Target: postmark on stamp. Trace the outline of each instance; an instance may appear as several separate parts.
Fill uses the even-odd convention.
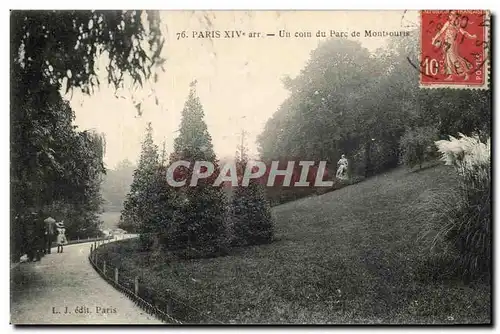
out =
[[[420,87],[431,88],[489,89],[489,56],[491,48],[489,36],[490,18],[489,12],[485,10],[422,10],[420,14],[421,23],[420,50]]]

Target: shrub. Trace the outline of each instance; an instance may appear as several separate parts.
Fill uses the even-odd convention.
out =
[[[490,273],[491,247],[491,190],[490,139],[485,143],[481,142],[478,137],[468,137],[461,134],[459,139],[450,136],[450,140],[442,140],[435,142],[444,164],[454,166],[458,176],[458,184],[454,191],[435,193],[427,200],[425,205],[428,221],[435,226],[426,229],[426,234],[433,233],[432,246],[438,245],[448,251],[452,251],[456,256],[456,264],[461,270],[464,277],[475,278]]]
[[[268,243],[272,241],[274,236],[274,223],[272,218],[270,205],[265,196],[265,192],[264,187],[255,180],[251,180],[248,187],[239,186],[235,190],[234,196],[232,198],[230,212],[230,229],[232,237],[231,243],[236,246],[254,245]]]
[[[437,139],[438,130],[434,127],[429,126],[425,127],[419,127],[407,130],[401,138],[400,143],[400,147],[403,163],[411,168],[412,168],[418,165],[422,169],[422,165],[425,161],[429,160],[435,156],[434,140]]]

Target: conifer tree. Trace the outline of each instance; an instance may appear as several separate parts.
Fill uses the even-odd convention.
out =
[[[153,143],[153,130],[150,122],[148,123],[145,138],[142,144],[140,159],[137,168],[134,172],[133,181],[131,185],[130,191],[125,201],[121,217],[122,227],[140,233],[142,244],[145,248],[149,248],[154,240],[154,238],[159,232],[159,226],[161,223],[158,218],[162,216],[161,211],[165,203],[161,203],[164,198],[164,194],[160,195],[162,183],[166,184],[166,178],[161,182],[160,171],[160,166],[157,146]]]
[[[171,162],[178,160],[190,161],[190,167],[183,170],[186,181],[186,186],[177,189],[177,194],[182,204],[177,215],[174,237],[175,246],[184,249],[183,256],[188,257],[198,257],[215,256],[225,252],[227,244],[225,218],[226,201],[222,186],[213,186],[213,182],[219,171],[218,163],[204,117],[204,111],[199,99],[196,95],[196,82],[192,82],[190,92],[184,107],[179,134],[174,143],[174,152],[171,157]],[[198,180],[197,186],[190,186],[191,178],[193,174],[194,165],[196,161],[204,161],[211,162],[214,166],[214,172],[212,177]]]
[[[233,246],[239,246],[260,244],[272,242],[274,231],[273,222],[270,205],[266,198],[263,186],[257,179],[250,179],[248,186],[242,185],[240,176],[240,181],[233,194],[231,201],[230,211],[231,223],[231,242]],[[249,160],[246,147],[244,141],[245,132],[242,132],[242,140],[237,153],[236,160],[238,175],[242,176]]]
[[[167,182],[167,162],[165,144],[164,140],[162,151],[160,158],[160,164],[155,174],[154,181],[152,185],[152,193],[155,194],[155,198],[154,203],[156,203],[151,218],[151,224],[154,228],[155,233],[154,234],[153,247],[159,250],[172,248],[171,242],[173,234],[175,230],[175,218],[180,209],[177,194],[174,189]]]

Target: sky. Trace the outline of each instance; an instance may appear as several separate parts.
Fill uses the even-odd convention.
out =
[[[350,39],[357,40],[372,52],[384,45],[387,40],[381,37],[364,37],[365,30],[384,31],[406,31],[413,30],[418,21],[418,12],[388,11],[217,11],[210,12],[191,11],[161,11],[163,33],[166,40],[162,54],[166,59],[165,72],[159,72],[158,82],[136,90],[131,87],[119,92],[104,84],[92,96],[85,96],[77,91],[67,97],[76,114],[75,124],[81,129],[94,129],[106,136],[106,152],[104,160],[107,168],[114,168],[119,161],[126,159],[137,163],[147,122],[151,122],[154,130],[154,141],[161,147],[164,140],[168,155],[172,152],[174,139],[180,123],[182,110],[188,94],[190,81],[197,80],[197,93],[204,108],[206,122],[213,141],[215,151],[219,158],[234,157],[243,129],[247,132],[245,142],[252,156],[258,154],[256,138],[262,131],[266,122],[288,96],[281,80],[286,75],[295,77],[305,65],[311,53],[324,38],[315,36],[319,29],[329,34],[330,30],[347,33]],[[193,32],[220,31],[221,38],[193,38]],[[230,39],[224,38],[224,30],[241,30],[246,36]],[[274,37],[249,38],[249,32],[276,33]],[[106,82],[103,61],[97,71],[102,78],[100,82]],[[294,37],[294,32],[312,32],[312,37]],[[291,32],[291,37],[278,38],[279,29]],[[141,101],[143,113],[139,118],[135,105]],[[185,30],[188,37],[177,39],[177,34]],[[351,38],[352,31],[360,31],[361,37]],[[159,100],[159,106],[154,101],[155,94]]]

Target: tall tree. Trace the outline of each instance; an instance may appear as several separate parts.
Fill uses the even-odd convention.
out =
[[[75,196],[81,196],[81,188],[93,194],[94,184],[85,182],[85,175],[93,168],[75,156],[78,149],[75,145],[84,144],[86,139],[76,132],[71,123],[74,117],[69,105],[65,105],[59,92],[62,87],[67,92],[73,88],[79,88],[85,93],[90,94],[95,86],[99,85],[95,65],[100,56],[106,56],[108,60],[107,70],[109,82],[117,88],[122,87],[127,73],[134,83],[141,84],[155,73],[155,66],[163,63],[160,57],[163,41],[160,32],[160,21],[158,12],[126,11],[10,11],[11,35],[10,41],[11,97],[11,157],[12,217],[21,216],[28,206],[39,210],[58,201],[73,203]],[[85,161],[93,157],[82,155]]]
[[[229,217],[230,221],[231,241],[234,246],[241,246],[268,243],[272,241],[274,233],[274,229],[270,206],[268,201],[262,184],[257,179],[251,179],[248,185],[241,184],[241,178],[249,160],[247,153],[247,149],[244,140],[244,132],[242,132],[242,140],[237,152],[236,157],[237,172],[240,177],[240,181],[233,194],[231,198],[230,214]]]
[[[152,186],[156,179],[155,178],[159,165],[157,146],[153,143],[153,129],[151,123],[148,123],[146,130],[145,137],[142,144],[140,157],[138,165],[133,174],[133,179],[129,192],[124,203],[124,208],[120,219],[122,228],[131,230],[135,232],[145,233],[152,232],[149,223],[149,217],[152,213],[153,199]]]
[[[367,49],[363,48],[360,43],[348,40],[333,40],[322,42],[319,47],[311,53],[311,58],[296,78],[284,80],[285,87],[291,92],[290,97],[286,99],[266,126],[264,131],[259,137],[263,159],[268,159],[298,157],[305,160],[325,160],[331,162],[336,162],[342,153],[354,150],[358,145],[358,139],[354,128],[359,120],[356,116],[356,111],[370,85],[371,74],[378,69]]]
[[[130,188],[130,192],[127,196],[120,220],[120,227],[132,231],[139,232],[143,249],[155,249],[160,250],[164,246],[168,247],[168,237],[171,232],[175,213],[178,208],[176,195],[171,187],[168,185],[166,172],[167,168],[165,159],[159,160],[158,149],[153,140],[153,130],[150,122],[146,130],[145,138],[142,144],[141,154],[137,169],[134,171],[132,184]]]
[[[208,161],[214,165],[214,175],[218,175],[219,170],[218,163],[204,117],[204,111],[199,99],[196,94],[196,82],[193,82],[183,110],[179,134],[174,143],[174,151],[171,157],[171,162],[179,160],[190,161],[190,166],[183,171],[186,181],[186,187],[178,188],[177,192],[183,203],[177,219],[175,237],[177,247],[186,248],[186,257],[212,256],[224,252],[227,242],[226,227],[224,219],[226,206],[226,201],[222,186],[212,186],[215,176],[198,180],[197,186],[189,186],[194,172],[194,165],[196,161]]]
[[[68,221],[68,237],[96,236],[99,223],[97,216],[102,201],[99,191],[102,175],[105,171],[103,161],[105,141],[102,135],[89,131],[80,132],[73,124],[74,113],[67,102],[62,100],[58,93],[29,97],[28,103],[12,106],[11,157],[11,209],[12,217],[21,215],[29,208]],[[47,99],[45,108],[35,108],[32,102],[38,99]],[[19,226],[12,229],[22,233],[23,227]],[[20,249],[20,245],[13,245],[14,248]]]
[[[105,170],[103,165],[104,147],[104,136],[93,131],[83,131],[76,135],[73,142],[68,143],[68,155],[71,151],[72,157],[66,160],[67,164],[63,168],[71,172],[73,183],[68,182],[58,186],[58,190],[72,194],[55,196],[54,192],[43,208],[43,211],[57,219],[65,221],[67,237],[71,239],[76,238],[93,237],[100,234],[99,230],[101,225],[99,214],[102,208],[103,200],[100,192],[100,188]]]

